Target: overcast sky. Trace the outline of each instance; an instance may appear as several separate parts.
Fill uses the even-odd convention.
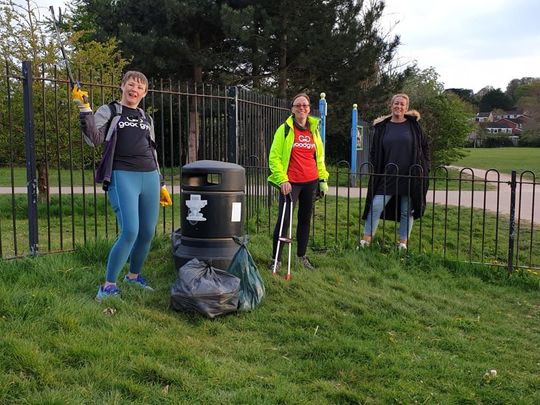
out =
[[[400,35],[402,44],[398,51],[399,63],[410,63],[416,60],[420,68],[434,67],[446,88],[468,88],[477,91],[488,85],[505,90],[510,80],[527,76],[540,77],[540,0],[461,0],[445,1],[423,0],[386,0],[386,8],[383,28],[392,29],[393,35]]]

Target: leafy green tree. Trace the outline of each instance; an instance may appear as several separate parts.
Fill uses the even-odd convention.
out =
[[[324,2],[313,0],[237,0],[221,1],[157,0],[150,5],[149,0],[79,0],[74,9],[73,21],[94,31],[90,37],[100,41],[113,36],[119,39],[124,54],[132,58],[131,67],[140,69],[155,77],[169,77],[197,82],[202,80],[226,84],[238,83],[272,93],[280,98],[287,98],[300,91],[307,91],[316,103],[316,95],[323,91],[327,93],[332,107],[328,116],[331,121],[329,149],[338,158],[347,157],[351,107],[355,102],[363,106],[362,113],[372,117],[391,91],[397,89],[407,72],[397,73],[390,67],[400,40],[379,29],[384,9],[384,1],[359,2],[352,0],[329,0]],[[192,136],[190,131],[190,142],[196,142]]]
[[[518,145],[524,147],[540,147],[540,131],[530,130],[525,130],[521,136],[520,136]]]
[[[38,186],[41,196],[45,196],[49,183],[48,168],[53,162],[60,167],[71,167],[76,164],[85,165],[93,159],[82,147],[78,120],[71,101],[71,90],[64,69],[59,70],[56,66],[60,53],[57,39],[51,35],[52,22],[39,14],[38,8],[31,1],[17,2],[0,0],[0,68],[12,77],[0,76],[0,116],[5,119],[0,120],[0,164],[25,165],[24,128],[22,89],[22,81],[12,79],[19,76],[23,60],[32,62],[32,76],[41,79],[33,82],[34,122],[38,179]],[[119,72],[127,62],[118,54],[114,40],[106,43],[88,43],[79,48],[72,46],[69,37],[64,39],[74,66],[83,66],[73,73],[83,79],[87,77],[93,69],[104,69]]]
[[[192,81],[198,83],[209,80],[209,73],[216,66],[227,69],[229,64],[225,55],[232,54],[230,45],[222,30],[221,11],[227,2],[208,0],[120,0],[116,1],[104,0],[79,0],[73,9],[73,21],[75,29],[86,29],[89,34],[83,40],[93,39],[102,42],[112,37],[117,38],[123,54],[132,59],[130,67],[140,70],[155,78],[169,78]]]
[[[538,138],[540,138],[540,79],[537,79],[517,88],[517,105],[526,113],[529,118],[524,126],[525,132],[521,137],[524,137],[523,142],[531,145],[532,146],[539,146]]]
[[[476,101],[474,97],[474,93],[472,89],[458,88],[449,88],[444,90],[446,91],[444,92],[451,92],[458,96],[459,98],[468,103],[472,105],[476,104]]]
[[[482,112],[489,112],[494,109],[511,110],[514,106],[512,100],[504,93],[499,89],[494,89],[489,91],[480,99],[479,106],[479,110]]]
[[[505,94],[512,100],[515,105],[520,97],[519,89],[532,83],[539,80],[538,78],[528,77],[524,77],[520,79],[513,79],[508,83]]]
[[[443,84],[439,80],[438,73],[432,68],[421,70],[415,68],[403,87],[403,91],[410,96],[410,108],[419,110],[421,117],[421,124],[432,145],[433,165],[448,164],[464,156],[462,148],[473,128],[470,118],[472,114],[472,107],[452,92],[444,92]]]

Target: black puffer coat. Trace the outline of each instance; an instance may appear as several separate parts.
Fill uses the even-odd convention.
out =
[[[419,124],[420,114],[416,111],[409,111],[404,115],[410,126],[413,136],[414,144],[413,148],[415,155],[413,161],[416,163],[411,168],[410,172],[412,176],[410,189],[411,191],[411,213],[414,219],[420,218],[424,213],[426,206],[426,198],[429,182],[427,178],[431,164],[431,152],[428,140],[423,133]],[[382,145],[382,139],[384,135],[386,123],[390,121],[391,115],[374,120],[374,131],[371,143],[370,156],[370,162],[374,174],[384,174],[387,162],[384,161],[384,155]],[[384,176],[371,176],[368,187],[368,191],[365,209],[363,215],[364,220],[367,218],[375,191],[384,180]],[[388,203],[381,217],[387,220],[399,221],[399,196],[394,195]]]

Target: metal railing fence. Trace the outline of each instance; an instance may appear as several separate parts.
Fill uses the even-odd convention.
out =
[[[0,79],[0,258],[9,258],[71,250],[77,245],[104,238],[116,238],[117,225],[106,195],[93,180],[93,174],[102,150],[87,147],[82,140],[77,114],[74,110],[68,80],[55,70],[33,77],[31,66],[25,62],[21,74],[15,74],[6,68]],[[288,102],[242,88],[174,83],[166,80],[152,81],[142,107],[154,118],[161,167],[173,198],[173,207],[161,211],[158,232],[169,234],[180,225],[180,182],[182,165],[192,160],[207,159],[235,162],[246,167],[246,229],[255,233],[272,231],[276,218],[277,192],[267,184],[268,168],[267,156],[273,134],[290,112]],[[465,168],[455,171],[440,166],[425,176],[413,172],[429,185],[426,214],[415,223],[409,241],[409,251],[437,254],[447,259],[506,267],[510,271],[516,268],[540,269],[538,228],[540,212],[535,207],[539,186],[534,173],[528,171],[507,176],[495,170],[480,172]],[[356,249],[363,230],[362,216],[369,179],[378,176],[366,162],[353,173],[346,161],[331,168],[330,194],[315,204],[311,237],[311,248],[321,250],[335,248]],[[88,90],[94,108],[120,96],[118,83],[102,74],[90,75],[81,85]],[[373,245],[394,250],[397,239],[397,224],[382,219]]]
[[[0,257],[5,258],[69,250],[90,240],[114,237],[117,233],[115,217],[107,201],[107,196],[94,181],[94,172],[103,148],[89,148],[82,140],[77,111],[72,101],[69,80],[55,67],[50,70],[41,65],[37,76],[30,62],[24,62],[21,72],[13,73],[6,64],[0,78],[0,233]],[[154,120],[161,169],[171,193],[178,196],[182,165],[191,161],[209,159],[244,164],[251,161],[266,164],[266,159],[274,131],[291,112],[287,102],[241,88],[199,84],[174,83],[170,80],[150,80],[148,93],[140,105]],[[83,79],[78,75],[82,88],[87,91],[93,109],[120,97],[119,83],[104,73],[95,74],[91,72]],[[180,204],[176,198],[172,209],[163,210],[159,222],[162,233],[179,226]]]
[[[426,253],[438,255],[450,260],[491,265],[505,268],[510,272],[517,268],[540,271],[540,212],[535,205],[540,193],[540,184],[534,173],[529,171],[507,175],[493,169],[487,170],[464,168],[457,170],[442,166],[434,169],[426,177],[420,174],[392,175],[404,179],[419,179],[428,185],[425,215],[414,221],[408,244],[408,251],[413,254]],[[365,222],[362,218],[366,204],[367,188],[370,178],[390,175],[373,173],[369,163],[365,163],[355,172],[351,172],[347,162],[342,162],[330,171],[330,189],[327,197],[314,204],[310,246],[317,251],[332,248],[358,249]],[[248,188],[250,201],[249,228],[255,232],[273,232],[277,214],[276,204],[268,204],[267,200],[277,201],[277,193],[262,186]],[[399,223],[381,218],[374,240],[370,247],[390,251],[397,249]],[[248,171],[253,177],[262,178],[268,173],[266,168],[249,167]]]

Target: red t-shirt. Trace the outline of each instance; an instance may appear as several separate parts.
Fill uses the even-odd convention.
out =
[[[290,182],[299,183],[305,183],[318,179],[318,173],[315,155],[316,149],[312,134],[308,129],[302,130],[294,127],[294,139],[287,174]]]

